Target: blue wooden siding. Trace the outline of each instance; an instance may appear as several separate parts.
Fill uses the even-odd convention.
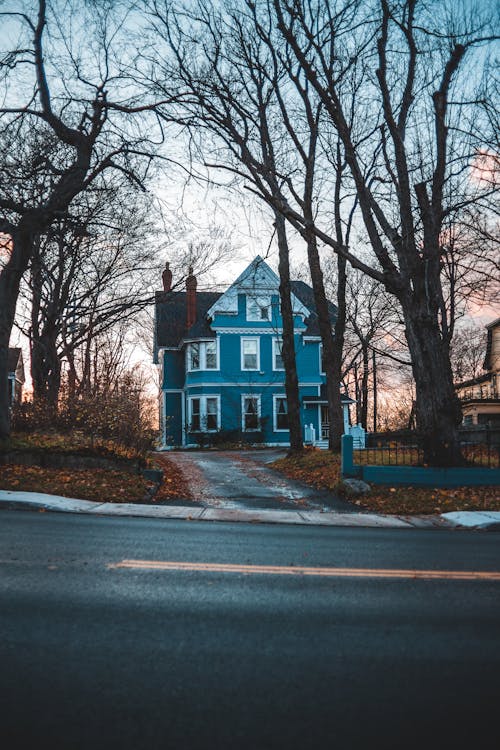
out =
[[[165,422],[165,444],[168,446],[177,446],[182,444],[182,403],[183,393],[170,393],[166,392],[164,396],[165,412],[167,416]]]
[[[181,389],[184,387],[185,379],[185,356],[184,351],[166,350],[163,357],[163,376],[162,389]]]

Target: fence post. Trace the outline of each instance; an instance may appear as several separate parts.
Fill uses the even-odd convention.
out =
[[[353,436],[345,434],[341,436],[341,477],[357,477],[360,473],[360,467],[354,466],[353,453]]]

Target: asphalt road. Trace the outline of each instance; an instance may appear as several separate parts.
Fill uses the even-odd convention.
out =
[[[81,749],[280,748],[396,748],[495,747],[498,739],[497,713],[500,682],[500,581],[487,576],[500,570],[500,534],[492,532],[363,529],[221,524],[5,511],[0,516],[0,746],[9,750],[39,747]],[[483,572],[481,580],[455,580],[449,576],[462,571]],[[441,578],[416,578],[413,571],[435,571]],[[220,565],[247,566],[238,572],[220,572]],[[160,567],[174,561],[175,569]]]

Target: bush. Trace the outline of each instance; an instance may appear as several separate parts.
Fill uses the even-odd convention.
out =
[[[12,414],[12,429],[17,432],[31,433],[37,431],[55,431],[69,434],[77,431],[89,437],[91,444],[112,440],[142,455],[153,448],[157,434],[150,422],[147,402],[135,386],[132,377],[121,382],[120,387],[110,390],[103,390],[75,397],[71,397],[67,390],[63,389],[61,398],[57,409],[50,409],[45,404],[25,402],[14,407]]]

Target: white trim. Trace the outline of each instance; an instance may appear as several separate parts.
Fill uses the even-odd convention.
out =
[[[194,394],[187,397],[188,415],[188,427],[191,427],[192,415],[192,402],[194,399],[198,399],[200,403],[200,410],[199,414],[200,420],[200,429],[196,430],[186,429],[191,434],[198,432],[217,432],[221,427],[221,399],[220,394]],[[201,420],[207,420],[207,399],[215,399],[217,403],[216,420],[217,425],[215,429],[208,429],[205,424],[204,428]]]
[[[303,336],[303,341],[306,342],[321,342],[322,340],[320,336]]]
[[[186,397],[184,393],[181,398],[181,440],[182,446],[186,446]]]
[[[257,336],[243,336],[240,340],[240,368],[242,372],[260,372],[260,338]],[[244,349],[243,345],[245,341],[257,341],[256,354],[256,358],[257,360],[255,368],[244,368]]]
[[[246,433],[256,432],[260,431],[261,407],[261,394],[241,394],[241,428],[243,433],[248,434]],[[257,413],[258,427],[250,429],[245,429],[244,419],[245,417],[244,404],[244,400],[248,398],[249,399],[255,399],[257,402]]]
[[[239,276],[213,304],[207,312],[207,316],[212,318],[218,313],[222,314],[237,313],[238,309],[238,294],[245,294],[250,293],[255,296],[265,296],[278,295],[280,281],[277,275],[259,255],[255,258]],[[310,310],[291,292],[292,308],[295,314],[307,318],[310,314]]]
[[[289,432],[289,428],[277,428],[277,417],[276,402],[278,398],[286,400],[286,394],[273,394],[273,432]],[[288,413],[288,407],[287,409],[287,415]]]
[[[211,382],[205,381],[194,382],[186,384],[185,389],[208,387],[256,387],[260,388],[265,387],[269,387],[282,388],[285,381],[277,380],[274,382],[260,382],[256,379],[255,382],[251,382],[247,379],[243,379],[239,381],[219,381],[215,380]],[[308,387],[317,387],[319,392],[322,383],[314,382],[299,382],[299,388]],[[260,371],[254,370],[245,370],[244,373],[257,373],[260,377]],[[285,371],[276,371],[280,373]]]
[[[173,389],[166,388],[162,389],[165,393],[183,393],[183,389]]]
[[[281,347],[283,343],[282,337],[274,336],[272,340],[272,370],[275,372],[284,372],[286,367],[276,367],[276,355],[278,347],[278,343],[281,342]],[[282,351],[281,349],[280,354],[282,358]]]
[[[326,370],[325,372],[322,368],[322,359],[323,345],[321,342],[319,348],[318,346],[319,352],[319,369],[320,375],[326,375]]]
[[[166,411],[167,403],[167,392],[165,389],[163,392],[163,412],[162,416],[163,426],[163,438],[162,443],[165,448],[167,444],[166,441],[166,432],[167,416]]]
[[[267,327],[258,328],[236,327],[212,326],[213,330],[220,334],[224,333],[229,334],[247,335],[251,336],[258,335],[275,335],[283,332],[283,328],[275,326],[269,323]],[[303,333],[304,328],[294,328],[294,335],[300,335]]]

